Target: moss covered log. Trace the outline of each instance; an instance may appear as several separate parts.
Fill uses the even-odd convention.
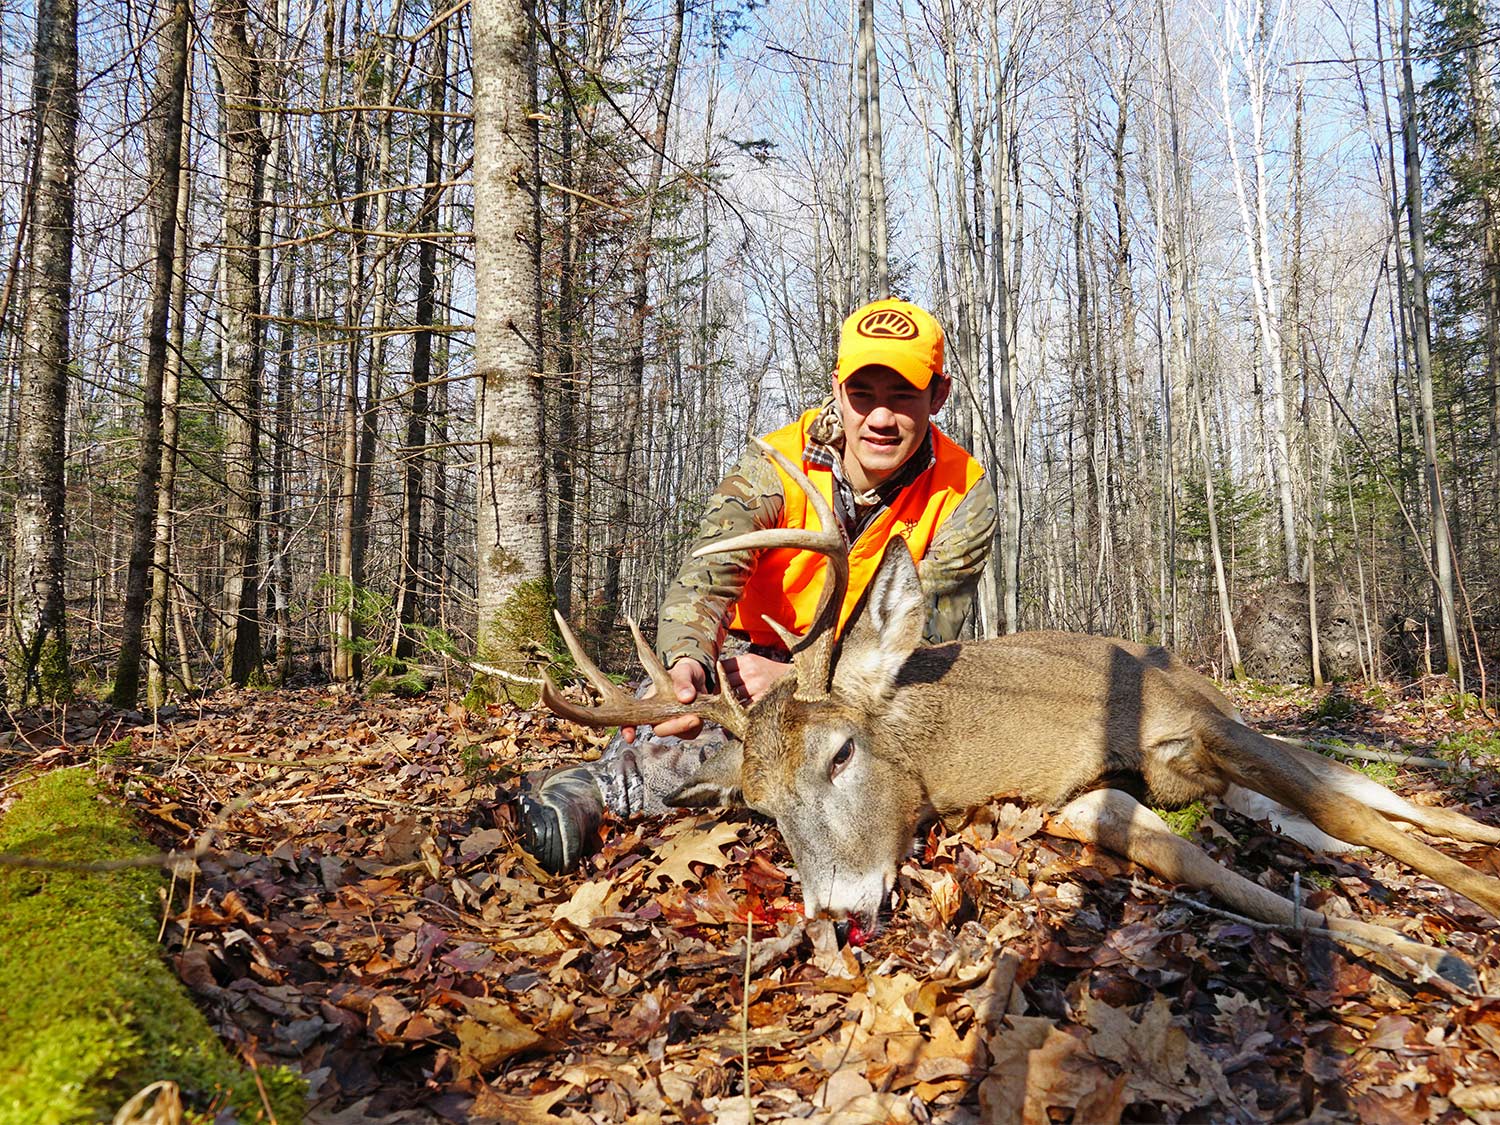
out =
[[[253,1074],[233,1060],[162,958],[157,940],[164,874],[155,868],[89,873],[0,866],[0,1125],[33,1125],[108,1120],[133,1093],[158,1079],[176,1081],[189,1108],[205,1121],[211,1108],[233,1105],[244,1122],[270,1120]],[[94,863],[151,853],[123,811],[103,800],[85,769],[53,771],[31,784],[0,822],[0,853],[58,861]],[[260,1077],[279,1123],[300,1122],[304,1101],[302,1079],[281,1068],[262,1068]]]

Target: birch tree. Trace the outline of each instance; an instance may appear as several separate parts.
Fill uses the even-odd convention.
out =
[[[77,0],[38,0],[33,85],[32,191],[27,216],[27,284],[20,347],[20,381],[17,395],[16,490],[6,679],[7,697],[15,704],[68,699],[73,691],[65,610],[65,432],[70,354],[70,306],[72,299],[78,98]]]
[[[1288,430],[1279,282],[1273,264],[1273,233],[1270,217],[1271,184],[1267,170],[1267,109],[1283,30],[1286,0],[1281,0],[1276,13],[1268,13],[1263,0],[1252,0],[1246,9],[1236,0],[1226,0],[1223,18],[1223,45],[1216,57],[1226,140],[1252,286],[1257,326],[1263,343],[1265,432],[1269,448],[1275,499],[1279,510],[1284,574],[1295,582],[1303,577],[1297,530],[1298,517],[1293,492],[1293,469]],[[1249,119],[1248,154],[1240,152],[1237,105],[1242,106]],[[1232,88],[1236,69],[1244,81],[1244,97],[1240,99]]]
[[[478,442],[477,571],[478,652],[481,659],[503,672],[515,673],[524,665],[524,645],[549,633],[550,583],[545,552],[544,457],[540,429],[541,414],[534,247],[536,219],[532,66],[530,10],[525,0],[478,0],[473,9],[474,142],[476,321],[476,425]]]

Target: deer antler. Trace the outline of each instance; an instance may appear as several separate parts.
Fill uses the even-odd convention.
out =
[[[748,726],[746,710],[728,687],[723,667],[717,667],[721,691],[717,694],[700,696],[689,704],[678,703],[669,673],[644,638],[635,621],[627,618],[641,663],[648,673],[656,689],[655,696],[639,700],[624,692],[607,677],[588,656],[564,618],[553,611],[564,641],[577,664],[602,698],[598,705],[580,705],[565,698],[551,677],[544,670],[541,700],[556,714],[590,727],[604,727],[653,723],[675,715],[694,714],[717,723],[736,737],[743,738]]]
[[[828,558],[827,574],[815,615],[806,635],[800,638],[772,619],[763,618],[789,648],[797,674],[795,698],[808,702],[827,698],[830,691],[838,621],[849,580],[848,544],[831,507],[797,464],[766,442],[756,437],[755,443],[801,487],[819,520],[821,530],[772,528],[750,532],[703,546],[694,552],[695,558],[747,549],[786,548],[814,551]]]

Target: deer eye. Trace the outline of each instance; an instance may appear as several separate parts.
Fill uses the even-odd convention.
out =
[[[855,740],[851,738],[845,741],[830,761],[829,773],[830,781],[848,765],[853,756],[855,748]]]

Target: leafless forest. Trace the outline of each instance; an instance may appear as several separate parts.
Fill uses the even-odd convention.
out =
[[[188,687],[318,676],[362,680],[474,657],[524,665],[514,632],[550,588],[564,613],[602,635],[627,612],[649,621],[710,489],[747,442],[826,393],[840,317],[868,297],[891,292],[928,305],[945,324],[956,395],[940,418],[995,474],[1003,513],[975,627],[982,633],[1048,626],[1163,640],[1207,668],[1289,680],[1453,674],[1469,692],[1493,691],[1500,638],[1500,114],[1494,88],[1500,13],[1481,0],[1354,2],[1209,0],[787,3],[458,0],[5,0],[0,6],[0,402],[6,689],[12,704],[83,690],[154,703]]]

